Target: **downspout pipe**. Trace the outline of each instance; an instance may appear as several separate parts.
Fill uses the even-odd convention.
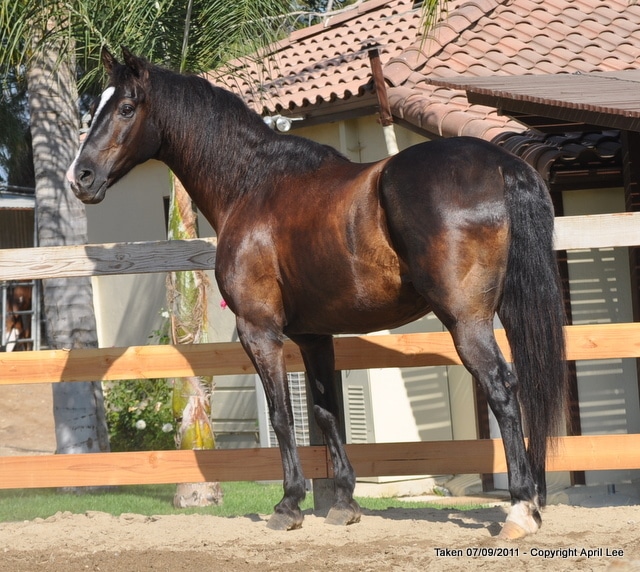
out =
[[[394,129],[394,123],[387,94],[382,68],[379,51],[377,47],[371,47],[368,51],[376,95],[378,100],[379,108],[379,120],[382,127],[386,145],[387,153],[390,156],[398,153],[398,149],[396,135]]]

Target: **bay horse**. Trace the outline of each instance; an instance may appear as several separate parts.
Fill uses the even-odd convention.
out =
[[[500,535],[508,540],[536,532],[541,524],[540,509],[546,501],[545,464],[547,445],[563,415],[566,387],[563,307],[557,265],[552,246],[554,215],[547,187],[534,169],[502,148],[475,138],[454,138],[422,143],[373,164],[352,163],[332,148],[292,135],[277,135],[235,95],[198,76],[177,74],[124,50],[122,64],[105,48],[101,58],[111,80],[101,97],[88,134],[66,175],[77,197],[85,203],[100,203],[107,189],[138,164],[153,158],[162,161],[174,172],[216,232],[218,241],[215,274],[222,296],[236,317],[238,334],[263,383],[282,457],[284,495],[267,524],[272,529],[295,529],[303,524],[299,503],[305,497],[305,481],[296,447],[283,350],[285,336],[300,347],[314,404],[313,413],[323,434],[333,463],[335,499],[326,522],[343,525],[360,521],[361,510],[353,497],[355,475],[340,438],[337,416],[339,407],[333,386],[334,366],[333,335],[363,333],[397,327],[433,311],[450,332],[462,362],[483,387],[500,427],[506,455],[512,504]],[[506,329],[514,364],[510,368],[496,343],[493,328],[496,313]],[[523,416],[530,443],[525,446]]]
[[[32,342],[23,340],[30,340],[31,336],[31,317],[30,313],[32,306],[32,286],[28,284],[19,284],[10,283],[6,289],[6,314],[5,331],[7,340],[6,351],[16,351],[23,350],[27,351],[32,349]]]

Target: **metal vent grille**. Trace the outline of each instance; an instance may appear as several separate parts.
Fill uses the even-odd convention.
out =
[[[297,372],[295,373],[287,373],[294,421],[295,435],[297,446],[307,446],[310,444],[309,425],[307,412],[306,389],[305,373]],[[265,397],[260,380],[257,378],[256,382],[258,397],[258,406],[261,441],[261,446],[266,447],[274,447],[278,446],[277,439],[271,424]]]
[[[371,430],[369,420],[369,409],[367,406],[367,394],[363,385],[355,385],[349,384],[346,388],[348,412],[347,421],[347,441],[351,443],[366,443],[370,441],[370,436]]]

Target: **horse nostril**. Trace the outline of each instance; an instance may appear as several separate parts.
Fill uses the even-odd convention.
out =
[[[94,171],[87,169],[82,169],[79,173],[78,182],[85,186],[90,186],[94,179]]]

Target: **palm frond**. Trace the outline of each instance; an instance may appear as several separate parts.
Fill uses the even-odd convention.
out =
[[[424,31],[425,38],[446,15],[449,0],[424,0],[422,3],[422,28]]]

